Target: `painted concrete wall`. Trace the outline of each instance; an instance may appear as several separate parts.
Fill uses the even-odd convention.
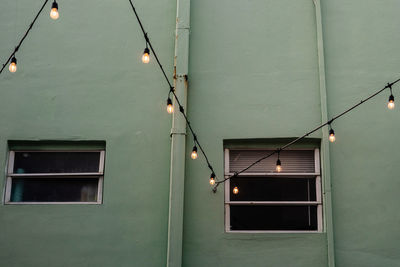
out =
[[[18,53],[18,71],[13,75],[7,71],[0,76],[0,161],[4,169],[7,157],[7,140],[106,140],[106,159],[103,205],[38,205],[0,205],[0,263],[7,266],[165,266],[167,239],[171,118],[164,110],[168,88],[154,62],[144,66],[139,60],[145,44],[127,1],[71,1],[59,2],[60,20],[50,20],[47,7]],[[301,135],[321,122],[321,113],[315,13],[313,0],[219,0],[192,0],[189,70],[188,115],[219,176],[223,176],[223,146],[226,139],[258,139],[294,137]],[[330,147],[336,266],[400,266],[400,258],[397,252],[400,215],[397,211],[399,181],[397,171],[399,110],[387,111],[386,104],[388,95],[383,94],[334,124],[338,140]],[[323,0],[322,7],[329,115],[334,115],[398,77],[399,63],[396,56],[400,41],[398,8],[400,4],[397,0],[376,1]],[[208,184],[209,173],[200,156],[197,161],[187,160],[186,167],[183,255],[183,267],[206,266],[327,266],[327,234],[224,234],[223,188],[213,195]],[[135,3],[166,70],[172,78],[176,2],[171,0],[135,1]],[[41,1],[7,1],[0,2],[0,60],[5,60],[41,5]],[[193,141],[189,136],[186,150],[189,156]],[[4,188],[4,173],[0,180],[0,187]],[[321,132],[312,136],[321,139]]]
[[[191,7],[190,70],[189,75],[189,116],[195,123],[199,138],[206,141],[206,148],[217,168],[217,176],[223,177],[223,139],[292,137],[301,135],[321,122],[316,26],[314,5],[312,1],[231,1],[192,0]],[[233,234],[224,232],[224,190],[222,185],[216,195],[212,193],[207,182],[209,175],[206,166],[193,161],[189,158],[187,162],[187,177],[185,191],[184,266],[327,266],[326,234]],[[188,139],[188,154],[192,144],[192,139]],[[315,137],[321,137],[319,132]]]
[[[337,140],[331,147],[331,161],[334,223],[337,266],[373,267],[378,266],[400,266],[400,257],[398,251],[400,236],[398,229],[400,218],[398,210],[399,197],[398,190],[400,186],[398,161],[400,145],[398,138],[400,116],[399,109],[390,111],[385,107],[390,93],[386,92],[380,96],[366,104],[334,124]],[[348,1],[322,1],[324,30],[329,114],[334,116],[346,107],[359,101],[361,96],[367,96],[375,90],[383,87],[385,83],[399,78],[400,64],[398,50],[400,43],[399,25],[400,19],[397,12],[400,7],[400,1],[379,1]],[[394,88],[394,95],[399,95],[400,89],[397,84]]]
[[[168,90],[154,62],[144,66],[140,60],[145,44],[138,25],[133,15],[128,1],[75,1],[59,1],[60,18],[56,22],[49,18],[50,2],[18,53],[18,70],[14,75],[5,70],[0,79],[0,129],[1,168],[4,169],[8,140],[106,140],[106,154],[103,205],[0,205],[0,266],[163,266],[166,258],[170,143],[169,138],[171,119],[165,111],[165,103]],[[170,75],[172,75],[176,2],[160,0],[156,1],[138,1],[137,6],[148,28],[153,30],[150,34]],[[42,1],[19,0],[15,1],[1,1],[0,6],[0,56],[2,61],[10,54],[15,43],[15,20],[17,19],[16,31],[19,39],[41,6]],[[1,189],[4,184],[4,173],[0,179]],[[15,5],[18,1],[18,15]]]

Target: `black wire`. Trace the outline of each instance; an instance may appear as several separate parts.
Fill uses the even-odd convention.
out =
[[[381,93],[383,91],[389,87],[392,92],[392,86],[400,81],[398,78],[397,80],[387,85],[383,88],[379,90],[375,93],[346,110],[338,115],[334,117],[330,120],[318,126],[312,130],[290,142],[282,147],[263,157],[254,162],[247,167],[238,172],[231,176],[226,178],[221,181],[217,181],[215,186],[213,190],[215,192],[219,184],[223,183],[227,180],[237,176],[242,173],[249,169],[260,162],[285,149],[325,126],[331,124],[335,120],[341,117],[362,104]],[[170,90],[169,94],[172,93],[179,107],[179,109],[184,117],[189,129],[193,136],[194,143],[198,145],[207,163],[209,169],[214,172],[213,168],[203,148],[198,140],[196,135],[184,111],[184,107],[180,102],[170,81],[157,55],[145,30],[133,4],[131,0],[129,0],[130,4],[139,24],[144,36],[146,43],[146,48],[148,44],[169,86]],[[49,0],[45,0],[45,1],[19,43],[15,48],[13,52],[7,60],[3,65],[0,71],[0,75],[8,63],[15,55],[32,28],[38,17],[44,8],[48,1]]]
[[[326,122],[318,126],[312,130],[301,136],[295,139],[287,144],[267,155],[259,159],[251,164],[247,167],[220,181],[216,182],[213,191],[216,192],[217,187],[222,183],[234,177],[235,177],[249,169],[260,162],[285,149],[291,146],[297,142],[301,140],[325,126],[330,124],[335,120],[341,117],[354,109],[364,103],[376,96],[388,88],[392,89],[392,86],[400,81],[400,79],[398,79],[393,82],[388,84],[383,88],[374,93],[365,99],[354,105],[343,112],[336,116],[335,116]]]
[[[161,64],[156,52],[155,52],[146,32],[135,8],[131,0],[129,0],[131,6],[139,24],[144,36],[144,38],[146,42],[146,46],[148,44],[163,74],[170,88],[173,87],[172,84],[167,76],[165,71],[164,70],[162,65]]]
[[[25,39],[32,28],[38,17],[47,3],[48,1],[49,0],[45,0],[45,1],[37,14],[27,30],[17,46],[15,48],[13,52],[7,60],[3,65],[0,71],[0,75],[1,74],[8,63],[16,53],[19,49]]]
[[[175,99],[177,104],[178,104],[179,110],[182,114],[183,115],[187,125],[193,137],[195,144],[197,144],[205,159],[207,163],[209,169],[213,172],[214,172],[214,170],[209,160],[209,159],[200,143],[195,133],[187,116],[184,111],[184,108],[175,92],[175,90],[171,83],[162,66],[156,52],[155,51],[150,40],[146,31],[145,30],[136,10],[132,2],[132,0],[129,0],[130,4],[139,24],[145,39],[149,46],[166,80],[168,84],[170,89],[170,93],[172,93]]]

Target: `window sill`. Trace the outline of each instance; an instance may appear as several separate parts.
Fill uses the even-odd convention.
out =
[[[223,238],[229,240],[261,240],[277,238],[277,239],[288,238],[322,238],[326,236],[326,232],[314,231],[229,231],[223,233]]]

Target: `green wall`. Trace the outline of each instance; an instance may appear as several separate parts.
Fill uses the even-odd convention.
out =
[[[400,266],[400,256],[398,252],[400,215],[398,211],[400,181],[398,163],[400,144],[398,138],[400,127],[400,115],[398,107],[390,112],[386,106],[389,95],[388,90],[334,124],[337,140],[331,147],[331,159],[333,212],[335,239],[335,247],[337,266],[369,267],[382,266]],[[400,42],[399,28],[400,20],[398,13],[400,2],[395,0],[380,1],[362,0],[350,1],[337,0],[333,1],[322,1],[328,96],[329,115],[337,114],[349,106],[360,101],[360,96],[367,96],[376,90],[384,87],[386,83],[399,78],[400,63],[398,53]],[[400,94],[399,85],[393,87],[396,100]]]
[[[0,77],[0,110],[1,118],[0,145],[2,170],[6,162],[7,140],[106,140],[106,156],[103,205],[0,205],[0,266],[161,266],[165,265],[166,251],[168,211],[169,161],[170,150],[169,135],[171,124],[170,116],[165,111],[165,103],[168,89],[153,60],[148,66],[140,62],[145,43],[128,1],[73,1],[59,1],[60,20],[54,21],[49,17],[50,1],[17,54],[18,71],[12,75],[7,69]],[[175,17],[176,1],[158,0],[154,1],[137,1],[137,7],[165,66],[171,77],[173,67]],[[18,15],[15,1],[0,2],[0,32],[2,36],[0,44],[0,60],[5,61],[15,44],[15,32],[20,39],[43,1],[18,0]],[[0,184],[3,189],[5,180],[3,173]]]
[[[191,0],[191,25],[189,83],[189,117],[195,124],[200,141],[204,140],[207,151],[217,169],[217,176],[223,177],[223,139],[292,137],[301,135],[321,122],[320,100],[315,11],[313,2],[308,0],[256,1],[225,0],[221,1],[203,0]],[[327,266],[326,233],[300,234],[252,234],[224,233],[224,190],[222,185],[216,194],[212,194],[208,182],[209,174],[206,166],[188,158],[187,163],[185,195],[184,246],[184,266]],[[189,153],[192,146],[192,141],[189,137],[187,148]]]
[[[167,249],[171,117],[165,112],[165,102],[169,89],[153,59],[147,66],[140,62],[145,43],[128,1],[59,1],[60,19],[54,22],[49,16],[50,2],[17,54],[18,71],[12,75],[7,70],[0,75],[0,162],[5,169],[9,140],[38,140],[75,141],[102,140],[106,142],[106,157],[103,205],[0,205],[0,263],[5,266],[165,266]],[[189,62],[188,115],[219,177],[223,177],[223,156],[224,140],[253,139],[261,146],[265,141],[299,136],[321,123],[321,104],[315,7],[312,0],[191,0],[191,18]],[[397,169],[400,146],[396,138],[400,123],[399,110],[389,111],[386,107],[388,94],[384,93],[334,123],[337,141],[330,146],[330,163],[333,209],[325,211],[333,214],[336,267],[400,266],[398,248],[400,215],[397,211],[399,181]],[[378,1],[370,0],[322,0],[322,17],[328,109],[329,116],[335,115],[397,78],[400,67],[397,52],[400,42],[398,9],[400,4],[397,0]],[[195,162],[187,157],[186,167],[183,250],[183,267],[219,266],[260,266],[320,267],[328,265],[327,233],[293,234],[237,234],[224,232],[224,191],[222,185],[214,195],[208,183],[210,173],[201,156]],[[134,2],[169,77],[173,76],[176,0],[139,0]],[[6,60],[41,5],[41,1],[7,0],[0,3],[0,61]],[[192,147],[194,141],[188,136],[187,156]],[[5,174],[0,178],[0,186],[4,188]],[[322,137],[321,131],[311,136],[317,139]],[[399,90],[397,85],[394,90],[396,101]]]

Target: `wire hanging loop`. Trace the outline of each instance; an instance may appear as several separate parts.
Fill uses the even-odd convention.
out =
[[[147,46],[150,41],[148,35],[147,31],[146,33],[145,31],[144,36],[146,43],[146,48]]]
[[[169,91],[168,94],[168,98],[172,97],[171,96],[171,93],[174,93],[175,90],[173,86],[171,86]]]
[[[389,83],[387,84],[387,88],[391,89],[390,90],[390,94],[392,95],[392,85],[393,84]]]
[[[328,121],[327,123],[329,130],[332,130],[332,126],[331,125],[332,121]]]

